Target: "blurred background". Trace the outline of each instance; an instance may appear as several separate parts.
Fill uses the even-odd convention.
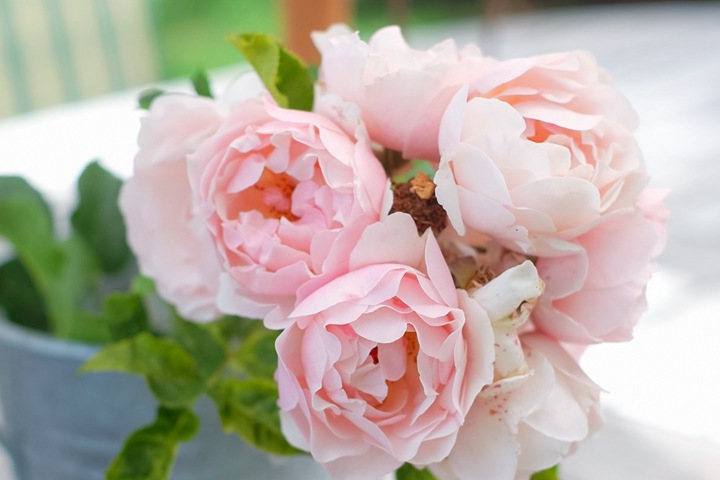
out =
[[[504,16],[525,12],[563,9],[572,6],[629,3],[616,1],[562,0],[339,0],[266,0],[0,0],[0,117],[76,100],[155,81],[185,76],[200,68],[211,69],[238,63],[240,56],[224,39],[225,34],[237,32],[267,32],[291,40],[297,51],[310,60],[315,60],[311,46],[303,40],[311,27],[322,28],[330,22],[345,19],[366,37],[376,29],[389,23],[415,27],[471,18],[488,23],[497,22]]]
[[[667,204],[671,212],[668,246],[660,259],[659,270],[649,285],[649,311],[639,324],[634,342],[590,348],[582,362],[591,377],[607,390],[608,427],[567,465],[585,479],[716,480],[720,478],[720,246],[720,121],[720,1],[632,2],[611,1],[511,0],[0,0],[0,174],[22,173],[59,205],[69,204],[74,180],[87,161],[96,157],[120,176],[130,175],[140,112],[136,107],[137,92],[154,83],[171,89],[190,88],[186,78],[200,68],[209,70],[218,91],[243,69],[241,57],[223,36],[235,32],[269,32],[287,40],[309,62],[317,61],[306,33],[342,19],[352,24],[367,39],[377,28],[390,23],[401,24],[412,47],[424,48],[451,36],[461,45],[474,41],[489,55],[506,58],[574,49],[588,49],[608,71],[638,111],[641,121],[637,136],[651,172],[651,186],[670,189]]]

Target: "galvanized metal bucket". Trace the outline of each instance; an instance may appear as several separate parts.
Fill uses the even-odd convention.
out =
[[[114,373],[77,374],[79,367],[97,351],[97,347],[61,341],[26,329],[0,318],[0,400],[3,414],[2,439],[14,463],[17,480],[101,480],[109,463],[120,450],[124,438],[134,430],[153,421],[157,405],[140,378]],[[197,438],[182,446],[171,479],[176,480],[273,480],[285,479],[314,480],[329,478],[324,470],[309,457],[275,458],[248,446],[235,436],[225,434],[221,429],[214,406],[209,399],[200,398],[195,411],[201,417],[202,426]]]

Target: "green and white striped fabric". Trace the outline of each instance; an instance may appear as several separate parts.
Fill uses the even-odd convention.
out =
[[[150,12],[150,2],[146,0],[0,0],[0,117],[64,102],[76,100],[152,81],[157,77],[157,56]]]

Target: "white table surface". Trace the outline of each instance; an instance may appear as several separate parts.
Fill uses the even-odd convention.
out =
[[[563,465],[568,478],[587,480],[623,479],[684,480],[720,480],[720,287],[720,101],[720,4],[685,3],[562,10],[508,17],[489,27],[472,20],[407,32],[411,44],[421,48],[452,34],[460,43],[479,42],[487,53],[503,58],[579,48],[589,50],[610,73],[638,110],[642,122],[638,136],[652,176],[651,184],[672,189],[667,203],[671,211],[668,246],[660,261],[660,270],[649,284],[649,311],[639,324],[633,342],[592,347],[582,361],[590,376],[608,391],[603,398],[609,420],[606,428]],[[121,177],[130,174],[140,111],[134,107],[138,89],[0,121],[0,174],[19,173],[26,176],[64,211],[69,208],[74,180],[87,161],[96,158]],[[7,460],[0,451],[0,480],[11,480]],[[232,76],[232,70],[218,73],[218,84],[225,84]]]

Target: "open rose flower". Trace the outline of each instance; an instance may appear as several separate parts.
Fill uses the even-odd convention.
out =
[[[180,314],[187,318],[199,321],[209,321],[220,316],[216,303],[221,272],[221,263],[203,220],[198,214],[187,172],[187,156],[216,131],[226,116],[224,109],[214,101],[201,97],[182,95],[164,95],[154,100],[148,116],[143,118],[138,140],[139,150],[134,162],[134,174],[123,186],[119,202],[127,228],[129,242],[137,258],[140,270],[145,275],[154,279],[159,295],[177,307]]]
[[[633,205],[639,193],[645,186],[647,179],[643,158],[633,134],[637,126],[637,116],[627,100],[612,83],[608,75],[587,52],[573,51],[500,61],[488,66],[471,81],[468,98],[479,96],[498,99],[511,105],[524,118],[526,125],[524,136],[532,141],[553,143],[567,147],[571,153],[572,165],[576,175],[591,181],[600,193],[602,211],[611,211]]]
[[[439,140],[442,158],[434,180],[437,185],[436,195],[440,204],[444,207],[455,230],[461,235],[471,232],[488,235],[509,248],[533,255],[544,255],[554,252],[566,242],[588,230],[602,215],[600,192],[590,179],[584,177],[584,169],[573,166],[568,148],[551,143],[536,143],[524,138],[525,122],[518,112],[506,103],[493,99],[475,98],[466,103],[466,90],[457,92],[444,117]]]
[[[461,85],[469,81],[473,72],[479,71],[488,60],[472,45],[459,51],[452,40],[443,41],[425,52],[409,48],[398,27],[388,27],[378,30],[367,44],[346,26],[337,24],[326,31],[313,33],[313,39],[321,55],[320,84],[323,89],[359,105],[371,138],[385,147],[402,152],[405,158],[420,158],[437,161],[439,157],[437,142],[440,119],[450,99]]]
[[[237,104],[215,133],[201,144],[189,159],[190,178],[199,200],[199,208],[227,271],[221,280],[220,307],[224,312],[272,320],[284,318],[294,305],[296,290],[305,282],[323,269],[323,263],[331,257],[335,238],[379,219],[389,183],[365,136],[361,125],[357,123],[355,132],[344,131],[345,123],[338,123],[319,113],[282,109],[267,97],[248,100]]]
[[[520,335],[520,342],[523,346],[524,358],[517,366],[518,374],[499,379],[481,392],[461,428],[452,452],[444,461],[430,467],[443,480],[461,480],[483,478],[498,480],[528,480],[533,473],[552,467],[574,451],[580,441],[584,440],[602,425],[599,401],[600,390],[582,371],[575,360],[555,341],[538,333]]]
[[[486,312],[462,290],[457,290],[438,245],[430,231],[419,238],[413,220],[405,213],[396,213],[366,229],[350,256],[347,273],[333,278],[299,301],[291,316],[292,323],[279,337],[276,344],[279,360],[276,378],[279,386],[282,430],[289,442],[299,448],[310,451],[317,461],[323,463],[335,478],[352,479],[379,478],[407,462],[424,465],[442,461],[453,448],[457,433],[476,396],[493,377],[493,335]]]

